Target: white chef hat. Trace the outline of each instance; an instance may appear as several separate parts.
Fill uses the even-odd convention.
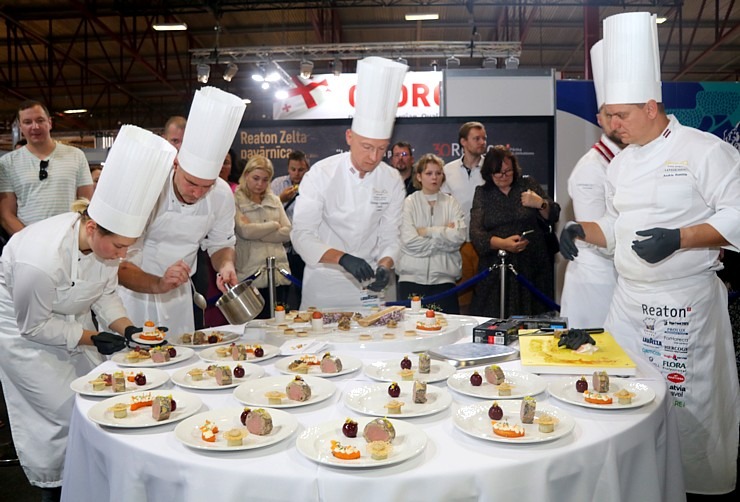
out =
[[[590,50],[590,57],[592,72],[592,76],[595,92],[597,105],[597,109],[600,110],[604,103],[605,96],[604,83],[604,71],[603,40],[600,40],[594,44]]]
[[[604,43],[604,84],[606,104],[631,104],[644,103],[652,99],[662,103],[660,64],[656,16],[647,12],[633,12],[613,15],[603,21]]]
[[[120,130],[109,152],[103,169],[88,209],[89,216],[102,227],[116,234],[131,238],[138,238],[142,233],[152,210],[163,188],[177,153],[176,149],[163,138],[134,125],[123,125]]]
[[[357,81],[355,95],[355,111],[351,127],[352,131],[364,137],[371,139],[389,139],[392,133],[404,78],[408,67],[403,64],[379,57],[368,57],[357,62]]]
[[[182,143],[178,155],[178,163],[186,172],[195,177],[208,180],[217,179],[226,154],[232,144],[246,107],[245,103],[241,98],[214,87],[205,87],[195,93],[188,118]]]

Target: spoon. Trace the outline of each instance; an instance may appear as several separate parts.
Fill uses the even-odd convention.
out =
[[[192,279],[190,279],[190,283],[193,291],[193,301],[196,306],[202,310],[205,311],[207,307],[207,301],[205,297],[197,291],[193,283]]]

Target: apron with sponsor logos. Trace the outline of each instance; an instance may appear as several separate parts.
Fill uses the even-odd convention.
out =
[[[663,374],[677,414],[686,490],[693,493],[716,494],[729,492],[735,487],[738,431],[739,394],[732,335],[727,306],[727,291],[714,272],[658,283],[636,283],[620,277],[605,327],[623,347],[645,358]]]

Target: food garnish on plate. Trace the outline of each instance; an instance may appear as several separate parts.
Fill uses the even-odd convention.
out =
[[[526,434],[524,428],[520,425],[511,425],[506,421],[500,422],[496,421],[492,421],[493,430],[494,434],[504,437],[509,438],[515,438],[522,437]]]
[[[349,445],[343,445],[339,442],[335,440],[331,440],[331,451],[333,456],[340,459],[345,460],[353,460],[358,459],[362,456],[360,450],[353,446]]]
[[[601,405],[607,405],[613,403],[613,399],[609,395],[596,392],[589,391],[585,391],[583,394],[585,401],[589,403]]]

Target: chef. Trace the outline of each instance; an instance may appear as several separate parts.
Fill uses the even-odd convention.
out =
[[[579,221],[594,221],[602,217],[606,211],[606,201],[604,188],[607,171],[611,161],[625,145],[614,134],[606,118],[604,107],[603,54],[603,41],[598,41],[590,50],[593,79],[598,108],[597,121],[602,130],[601,138],[578,162],[568,178],[568,192],[573,204],[575,218]],[[578,257],[567,266],[561,298],[561,316],[567,317],[569,328],[590,328],[603,326],[612,298],[617,276],[612,256],[600,248],[579,240],[576,244],[579,249]]]
[[[43,488],[43,499],[54,500],[60,497],[63,464],[74,395],[70,388],[71,381],[88,373],[104,359],[98,354],[110,354],[125,347],[125,338],[117,334],[96,331],[89,311],[94,311],[100,321],[117,333],[130,335],[141,329],[133,327],[116,292],[118,263],[142,232],[176,155],[176,150],[163,139],[138,127],[126,125],[121,130],[112,147],[92,201],[78,200],[73,206],[73,212],[61,214],[29,226],[13,236],[4,249],[0,263],[0,373],[13,436],[20,462],[31,484]]]
[[[306,263],[301,308],[309,306],[352,308],[380,303],[376,293],[387,286],[400,249],[400,222],[405,192],[401,178],[396,170],[382,161],[388,150],[401,89],[407,66],[383,58],[369,57],[358,61],[355,112],[351,128],[345,132],[349,151],[319,161],[304,175],[294,214],[291,242]]]
[[[119,268],[120,293],[131,319],[139,325],[148,320],[167,326],[177,335],[194,330],[193,304],[190,278],[195,271],[198,247],[207,251],[214,269],[218,272],[217,285],[222,292],[226,291],[225,285],[234,285],[238,282],[235,270],[234,199],[230,187],[218,177],[223,161],[234,139],[246,106],[241,98],[213,87],[206,87],[196,92],[188,118],[183,140],[176,162],[158,201],[146,230]]]
[[[675,117],[666,115],[661,102],[660,72],[655,17],[647,13],[630,13],[611,16],[604,21],[606,113],[615,132],[628,147],[613,160],[607,175],[607,215],[595,222],[569,223],[562,232],[561,243],[566,259],[578,253],[573,241],[577,237],[613,250],[619,278],[605,326],[623,346],[647,359],[661,371],[671,394],[679,426],[681,452],[687,492],[702,494],[723,494],[735,489],[740,401],[726,290],[716,274],[721,246],[737,249],[740,245],[740,154],[731,146],[712,135],[681,125]]]

